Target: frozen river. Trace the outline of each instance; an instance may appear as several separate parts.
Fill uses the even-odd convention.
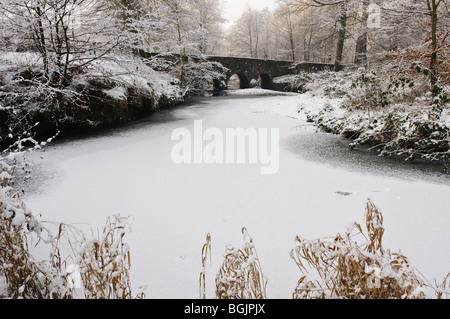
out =
[[[44,220],[78,225],[87,224],[95,229],[103,225],[109,215],[133,216],[132,232],[124,239],[131,245],[133,294],[143,290],[148,298],[199,298],[198,280],[201,269],[201,249],[207,233],[212,235],[212,262],[207,269],[207,297],[212,299],[214,278],[222,262],[226,245],[241,245],[241,228],[245,226],[253,237],[268,284],[267,291],[268,298],[290,298],[301,274],[289,255],[297,235],[312,239],[331,236],[345,231],[352,222],[363,223],[366,199],[370,198],[383,211],[385,227],[384,247],[394,251],[401,250],[427,278],[441,280],[450,270],[450,178],[434,166],[405,163],[399,160],[382,158],[360,151],[351,151],[347,146],[348,142],[335,136],[319,132],[294,112],[302,95],[283,96],[247,97],[243,96],[208,98],[170,110],[165,110],[125,127],[74,139],[54,143],[43,152],[32,155],[30,159],[35,165],[33,178],[27,188],[25,199],[29,208]],[[278,174],[260,175],[259,164],[175,164],[170,156],[174,143],[171,139],[172,130],[182,127],[193,130],[194,120],[203,120],[204,127],[225,128],[280,128],[280,158]]]

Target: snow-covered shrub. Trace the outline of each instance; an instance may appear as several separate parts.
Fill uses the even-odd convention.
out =
[[[103,92],[113,98],[125,100],[130,97],[129,92],[135,92],[135,94],[154,100],[154,109],[164,106],[159,103],[165,99],[172,102],[174,105],[182,101],[184,97],[184,93],[177,78],[169,73],[166,69],[167,65],[160,57],[142,57],[118,52],[104,59],[95,61],[85,68],[85,72],[81,73],[74,77],[73,87],[84,86],[90,81],[95,81],[101,89],[102,84],[107,86]],[[164,66],[164,70],[158,70],[160,66]]]
[[[404,103],[413,103],[416,98],[424,96],[428,90],[428,86],[425,77],[414,76],[400,72],[393,68],[385,67],[383,68],[367,70],[363,68],[357,69],[351,76],[353,82],[346,98],[345,106],[351,110],[357,109],[370,110],[374,110],[392,105]]]
[[[360,224],[356,223],[343,234],[339,234],[331,239],[308,240],[300,237],[296,239],[297,245],[291,252],[291,256],[301,271],[305,275],[301,277],[293,294],[295,299],[324,298],[359,299],[421,299],[431,297],[434,288],[428,285],[418,272],[411,266],[406,256],[400,253],[394,253],[382,247],[382,239],[384,234],[383,217],[381,211],[369,200],[366,208],[365,223],[366,233]],[[317,279],[310,279],[307,274],[309,269],[316,271]],[[363,242],[358,242],[356,238],[360,238]]]
[[[352,106],[354,106],[356,109],[367,108],[384,107],[390,104],[388,97],[388,91],[383,86],[382,81],[378,75],[375,71],[371,71],[367,72],[364,71],[357,74],[352,84],[352,91],[349,99]]]
[[[213,86],[215,81],[225,81],[228,70],[219,63],[209,61],[200,55],[196,57],[190,57],[188,63],[184,65],[184,79],[183,83],[180,83],[187,95],[196,96],[202,96],[214,90]],[[179,68],[174,68],[171,73],[174,76],[179,76]]]
[[[242,231],[244,238],[244,244],[243,248],[239,249],[231,246],[227,247],[225,259],[216,278],[216,297],[219,299],[266,299],[266,288],[267,282],[264,277],[258,256],[252,239],[244,227]]]
[[[440,88],[436,87],[434,93],[430,92],[426,76],[420,74],[397,72],[387,69],[382,69],[375,71],[367,71],[362,68],[353,73],[341,72],[333,74],[326,72],[314,75],[312,81],[307,85],[310,90],[308,94],[319,101],[318,105],[302,107],[308,121],[314,123],[325,131],[352,139],[349,147],[354,148],[360,145],[366,145],[377,149],[383,155],[399,155],[411,159],[419,157],[447,162],[450,158],[450,124],[448,120],[449,108],[449,87]],[[332,92],[333,88],[347,91],[339,100]]]
[[[443,112],[448,106],[450,102],[450,85],[446,87],[443,87],[437,84],[436,84],[433,89],[433,105],[430,111],[429,112],[428,118],[431,120],[438,120],[442,117]]]
[[[427,103],[433,107],[429,110],[428,117],[431,120],[439,120],[439,119],[450,100],[449,96],[450,72],[450,42],[447,31],[443,30],[436,30],[422,42],[413,46],[397,50],[390,53],[386,56],[393,60],[392,72],[393,71],[401,76],[406,76],[411,78],[415,81],[420,81],[425,89],[422,95],[427,94],[433,98]]]
[[[448,160],[450,153],[450,127],[439,121],[433,121],[423,117],[423,113],[419,112],[404,113],[393,110],[387,113],[382,113],[372,118],[370,129],[362,130],[352,145],[361,144],[367,144],[379,147],[382,155],[387,154],[405,155],[407,158],[420,157],[428,158],[434,160]]]
[[[0,137],[0,147],[3,149],[14,144],[12,148],[20,150],[24,145],[39,144],[34,139],[35,136],[34,131],[39,122],[35,119],[41,118],[44,113],[57,108],[57,102],[59,97],[67,95],[67,99],[76,99],[76,94],[65,89],[52,87],[41,81],[42,72],[41,68],[42,64],[39,60],[39,55],[31,52],[24,53],[12,52],[0,52],[0,70],[2,74],[2,79],[0,82],[0,118],[1,122]],[[57,131],[56,124],[50,135],[54,135]],[[53,125],[48,122],[47,125]]]
[[[287,75],[275,78],[273,80],[274,85],[276,89],[287,92],[305,93],[309,89],[307,89],[306,85],[312,78],[308,73],[302,72],[296,75]]]
[[[339,99],[348,97],[348,95],[351,91],[352,84],[353,78],[354,73],[350,70],[343,70],[338,72],[325,71],[309,74],[309,77],[305,77],[306,82],[305,89],[306,91],[311,93],[316,96],[323,96],[329,98],[335,98]]]

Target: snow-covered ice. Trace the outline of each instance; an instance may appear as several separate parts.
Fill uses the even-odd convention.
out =
[[[98,134],[92,137],[52,144],[45,152],[35,154],[30,158],[35,164],[35,176],[25,197],[28,207],[43,220],[101,227],[111,214],[133,215],[132,231],[124,239],[131,245],[133,294],[137,294],[142,286],[148,298],[198,298],[202,247],[208,232],[212,237],[212,263],[206,267],[207,297],[212,299],[214,291],[214,278],[223,260],[223,254],[228,243],[241,247],[241,228],[246,227],[253,238],[264,272],[269,280],[267,290],[268,298],[290,298],[301,274],[289,254],[297,235],[312,239],[344,232],[351,223],[363,221],[366,200],[370,197],[382,211],[386,229],[384,247],[402,251],[427,278],[441,280],[450,270],[449,232],[450,182],[445,176],[423,178],[427,173],[416,173],[414,168],[399,169],[376,157],[375,162],[352,164],[350,151],[335,144],[336,138],[316,131],[298,112],[299,106],[317,102],[312,97],[297,95],[259,97],[221,97],[202,100],[194,104],[156,113],[151,117],[124,128]],[[280,171],[275,175],[260,175],[258,165],[175,165],[171,159],[171,132],[178,127],[192,128],[195,119],[202,119],[205,126],[225,129],[229,127],[281,128]]]

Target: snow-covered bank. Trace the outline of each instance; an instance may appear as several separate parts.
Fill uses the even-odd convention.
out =
[[[375,73],[366,73],[359,70],[349,73],[342,72],[336,73],[327,72],[287,77],[282,80],[290,83],[294,87],[303,87],[306,92],[299,106],[299,111],[309,121],[326,131],[352,139],[350,146],[367,145],[375,148],[382,154],[397,155],[404,156],[409,159],[420,157],[435,160],[450,160],[450,110],[447,93],[449,86],[445,87],[439,97],[442,111],[437,119],[430,116],[435,106],[431,94],[419,95],[425,89],[416,87],[424,84],[414,84],[413,80],[406,78],[380,80]]]
[[[63,86],[59,85],[53,86],[41,81],[43,66],[38,54],[30,52],[23,53],[17,52],[0,52],[0,117],[1,121],[0,130],[0,140],[17,140],[23,132],[29,130],[40,135],[51,135],[60,130],[82,129],[123,124],[149,114],[153,110],[175,105],[184,100],[185,92],[174,77],[167,73],[155,71],[142,59],[132,56],[116,55],[94,61],[71,74],[70,81]],[[5,137],[10,134],[10,139]]]

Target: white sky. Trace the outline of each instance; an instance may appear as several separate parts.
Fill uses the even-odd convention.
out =
[[[276,0],[224,0],[224,18],[228,20],[228,23],[225,25],[230,25],[239,18],[248,6],[259,9],[268,8],[270,11],[276,7]]]

